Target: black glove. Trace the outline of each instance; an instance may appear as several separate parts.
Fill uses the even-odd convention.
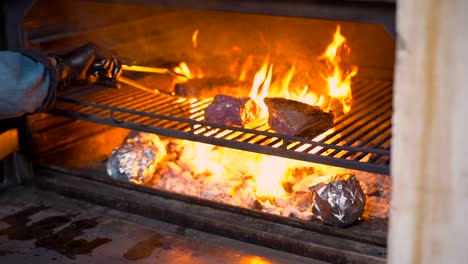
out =
[[[66,54],[59,56],[55,55],[51,56],[57,60],[57,67],[60,77],[59,87],[66,87],[70,85],[84,85],[97,83],[103,85],[113,87],[117,87],[117,79],[121,72],[121,63],[115,54],[110,51],[99,47],[93,43],[88,43]]]

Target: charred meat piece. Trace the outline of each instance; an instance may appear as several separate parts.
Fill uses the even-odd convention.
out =
[[[256,119],[259,117],[261,110],[259,106],[251,99],[247,97],[240,98],[224,95],[216,95],[213,102],[205,109],[205,117],[206,121],[214,123],[229,125],[243,126]]]
[[[269,119],[268,121],[271,128],[280,133],[294,136],[298,136],[307,138],[311,138],[320,134],[331,128],[333,124],[334,115],[330,112],[325,112],[317,106],[312,106],[307,104],[292,100],[280,98],[265,98],[264,101],[268,108],[269,114]]]

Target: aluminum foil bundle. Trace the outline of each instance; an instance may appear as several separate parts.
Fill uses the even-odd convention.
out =
[[[313,205],[312,210],[314,217],[329,225],[342,226],[350,225],[360,218],[364,210],[365,202],[365,196],[358,181],[353,174],[347,173],[336,175],[329,180],[310,187],[313,197]]]
[[[132,182],[139,184],[145,183],[151,180],[159,164],[165,156],[166,152],[164,144],[159,139],[156,135],[145,133],[140,133],[132,137],[129,137],[125,143],[113,150],[113,152],[107,163],[107,174],[111,177],[117,180]]]

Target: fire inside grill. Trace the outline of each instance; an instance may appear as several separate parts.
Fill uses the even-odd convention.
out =
[[[333,32],[329,32],[330,44],[317,54],[306,59],[285,58],[268,48],[263,55],[243,53],[243,48],[233,45],[222,59],[201,53],[204,31],[196,29],[188,39],[192,58],[186,62],[180,62],[177,67],[168,67],[164,72],[174,72],[169,76],[171,84],[158,77],[155,81],[150,74],[133,76],[129,71],[127,78],[133,77],[150,89],[143,90],[130,86],[123,85],[121,89],[91,89],[78,93],[69,93],[58,96],[56,107],[50,113],[142,131],[155,133],[159,135],[192,140],[222,146],[288,158],[384,174],[389,174],[392,106],[392,82],[375,79],[360,78],[356,76],[358,69],[349,60],[350,50],[339,26]],[[155,89],[162,92],[155,94],[147,91]],[[287,103],[280,103],[274,98],[280,98]],[[310,69],[305,66],[309,62],[314,65]],[[272,102],[269,108],[264,101]]]
[[[314,9],[306,13],[294,3],[278,2],[277,11],[271,12],[271,4],[242,5],[241,13],[203,10],[210,1],[198,5],[202,10],[164,8],[154,1],[140,1],[151,5],[137,5],[130,1],[62,1],[52,6],[49,1],[37,1],[24,25],[30,46],[52,54],[62,54],[89,41],[112,50],[125,62],[120,90],[97,86],[75,87],[57,94],[56,103],[48,112],[29,116],[36,172],[35,182],[42,188],[97,204],[164,221],[187,228],[199,230],[329,262],[379,263],[384,261],[386,251],[388,212],[391,188],[390,167],[394,42],[382,26],[363,22],[360,15],[355,21],[313,19]],[[283,13],[285,4],[297,9],[298,13]],[[225,1],[212,1],[221,7],[230,4]],[[251,13],[252,9],[265,11]]]
[[[314,218],[337,225],[348,225],[360,218],[365,208],[365,216],[386,218],[388,211],[390,188],[388,179],[384,176],[255,153],[184,140],[159,137],[153,134],[140,133],[129,137],[123,145],[115,149],[108,162],[108,174],[114,178],[169,191],[262,211],[268,213],[307,220]],[[272,130],[285,135],[322,139],[336,132],[333,126],[335,118],[346,116],[352,110],[352,79],[357,73],[357,67],[343,63],[350,50],[346,45],[346,40],[337,27],[333,40],[322,55],[316,58],[327,65],[323,76],[327,87],[314,87],[310,84],[299,83],[292,85],[291,80],[297,72],[294,64],[274,83],[273,65],[267,55],[261,67],[254,75],[249,93],[239,85],[245,85],[247,72],[252,70],[251,56],[240,66],[238,81],[220,81],[224,85],[230,82],[232,87],[221,87],[217,81],[210,81],[197,66],[193,71],[184,61],[172,71],[187,76],[187,78],[176,77],[176,94],[193,96],[197,94],[202,98],[191,100],[177,111],[190,120],[202,120],[223,125],[249,128],[268,125]],[[190,129],[196,135],[202,134],[216,137],[244,137],[239,132],[207,127],[193,123]],[[320,206],[314,197],[318,197],[318,192],[311,191],[314,187],[329,183],[332,187],[338,181],[339,193],[331,187],[329,191],[334,198],[329,197],[329,206],[335,209],[320,210]],[[279,143],[276,138],[267,137],[260,140],[273,146]],[[200,31],[196,30],[192,37],[193,48],[197,48]],[[310,144],[298,148],[311,147],[315,153],[322,150]],[[351,175],[339,181],[338,175]],[[239,97],[232,96],[234,89]],[[186,98],[180,98],[180,103],[185,102]],[[205,109],[203,116],[198,109]],[[159,122],[154,125],[159,126],[164,123]],[[179,126],[176,122],[170,126]]]
[[[274,64],[270,62],[270,56],[266,55],[260,68],[256,71],[250,86],[250,92],[246,92],[243,86],[250,85],[246,82],[247,74],[253,70],[252,54],[246,57],[245,61],[234,61],[230,67],[239,76],[237,80],[213,78],[204,76],[202,68],[196,67],[192,71],[186,62],[181,62],[179,66],[174,68],[175,72],[187,76],[187,78],[180,77],[176,79],[177,84],[175,94],[182,95],[192,95],[197,94],[203,97],[212,97],[224,92],[230,95],[247,95],[261,107],[263,116],[267,115],[268,110],[263,100],[267,97],[276,97],[294,100],[311,105],[318,106],[327,111],[346,114],[351,110],[352,95],[351,80],[358,73],[358,68],[353,65],[347,65],[346,58],[350,51],[345,38],[341,33],[340,26],[337,26],[333,39],[324,52],[316,59],[326,64],[326,69],[322,76],[326,82],[326,88],[319,85],[307,83],[306,78],[300,78],[307,73],[297,71],[294,62],[290,67],[279,73],[273,73]],[[197,50],[199,30],[197,28],[192,35],[193,48]],[[295,74],[300,76],[296,82],[291,83]],[[234,50],[239,49],[239,47],[233,47]],[[180,83],[187,82],[186,86]]]
[[[129,164],[127,158],[117,155],[121,148],[126,148],[128,142],[116,149],[108,162],[108,171],[118,170],[117,165],[123,171],[130,167],[132,171],[129,175],[128,181],[159,189],[216,201],[242,207],[259,210],[269,213],[306,220],[310,220],[314,217],[312,213],[313,197],[309,188],[328,181],[336,175],[343,173],[350,173],[356,176],[365,194],[367,202],[364,216],[386,218],[388,213],[390,193],[390,183],[389,178],[383,175],[348,170],[340,168],[242,151],[184,140],[172,139],[162,139],[166,149],[153,153],[157,156],[168,151],[163,162],[154,162],[149,165]],[[136,136],[140,138],[151,138],[142,146],[153,146],[155,141],[159,142],[158,136],[144,133]],[[146,177],[145,181],[134,181],[133,178],[144,174],[155,166],[159,167],[152,177]],[[135,160],[146,159],[144,154],[136,145],[132,156]],[[121,180],[121,176],[110,173],[113,178]],[[127,141],[135,142],[131,135]],[[343,195],[340,199],[352,199]],[[115,166],[116,160],[122,162]]]

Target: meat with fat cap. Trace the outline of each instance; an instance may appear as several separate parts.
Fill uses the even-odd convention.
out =
[[[268,122],[271,128],[276,131],[283,134],[308,138],[312,138],[326,131],[332,127],[334,122],[334,116],[332,112],[326,112],[317,106],[313,106],[300,102],[282,98],[265,98],[264,101],[268,108],[269,115]]]

